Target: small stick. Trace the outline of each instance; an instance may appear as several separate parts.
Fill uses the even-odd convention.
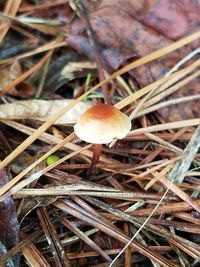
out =
[[[88,14],[86,7],[80,2],[82,1],[77,1],[75,4],[80,17],[85,21],[86,29],[89,39],[91,46],[93,50],[95,59],[97,66],[98,73],[100,82],[104,80],[105,78],[104,74],[104,70],[102,66],[102,60],[99,49],[98,45],[95,39],[95,34],[92,28]],[[106,84],[102,84],[102,89],[104,97],[104,103],[108,104],[110,102],[110,98],[108,88]]]

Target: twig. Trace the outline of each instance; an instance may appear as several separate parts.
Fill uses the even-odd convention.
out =
[[[92,28],[89,18],[87,10],[84,5],[81,1],[71,1],[69,2],[73,2],[74,5],[72,6],[75,6],[76,10],[81,18],[85,21],[86,29],[89,39],[92,49],[93,50],[99,76],[99,78],[100,82],[104,80],[105,79],[104,72],[102,64],[102,60],[101,58],[99,49],[97,43],[95,39],[95,34]],[[105,103],[109,103],[109,94],[107,86],[107,84],[103,84],[102,87],[104,98]]]

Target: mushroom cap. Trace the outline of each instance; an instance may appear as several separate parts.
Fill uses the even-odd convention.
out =
[[[111,142],[115,139],[122,139],[127,135],[131,128],[131,123],[128,117],[120,111],[114,107],[108,104],[98,104],[91,107],[85,111],[78,122],[74,127],[75,133],[80,139],[89,143],[100,144],[106,144]]]

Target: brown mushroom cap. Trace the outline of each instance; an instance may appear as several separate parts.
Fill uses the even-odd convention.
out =
[[[84,112],[82,116],[78,122],[74,127],[75,132],[78,137],[83,140],[90,143],[99,144],[106,144],[111,142],[115,139],[122,139],[127,135],[131,128],[131,123],[128,117],[120,111],[114,107],[110,105],[106,104],[98,104],[91,107]]]

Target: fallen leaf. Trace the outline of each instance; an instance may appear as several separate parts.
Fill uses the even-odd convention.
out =
[[[48,119],[66,106],[70,104],[73,100],[69,100],[64,100],[36,100],[18,101],[8,104],[4,104],[0,105],[0,118],[3,119],[30,119],[44,121],[48,120]],[[54,124],[72,124],[76,123],[84,111],[89,108],[92,104],[88,101],[89,102],[79,102],[71,109],[57,120]]]
[[[8,83],[16,79],[22,74],[21,67],[18,61],[16,61],[12,64],[6,65],[1,66],[0,69],[0,90],[5,87]],[[16,96],[17,95],[17,91],[15,87],[10,91],[10,95]]]
[[[43,95],[47,96],[51,96],[54,93],[60,88],[67,83],[68,83],[72,80],[79,78],[87,77],[88,73],[92,73],[95,77],[96,73],[96,65],[95,63],[90,61],[85,57],[81,57],[80,55],[77,55],[70,53],[68,55],[64,56],[53,61],[52,62],[49,67],[46,79],[46,83],[43,91]]]
[[[194,32],[199,30],[200,20],[200,6],[198,0],[177,0],[173,1],[157,0],[140,1],[134,0],[111,0],[113,1],[103,0],[91,5],[91,2],[87,6],[88,14],[105,70],[108,66],[114,70],[120,66],[127,63],[127,58],[139,58],[168,45],[174,41]],[[159,59],[145,65],[137,68],[130,72],[140,88],[145,86],[161,78],[178,62],[195,48],[200,45],[200,41],[198,40]],[[75,49],[93,59],[94,59],[94,53],[88,37],[84,22],[78,19],[71,24],[66,26],[67,35],[66,40]],[[161,109],[158,111],[164,121],[171,121],[192,118],[200,115],[200,102],[195,100],[186,104],[179,104],[169,107]],[[196,79],[188,85],[183,87],[176,93],[170,96],[174,98],[200,93],[200,86]],[[115,54],[119,64],[114,64],[111,56],[104,56],[105,51],[111,49]],[[120,56],[121,60],[118,60],[117,52]]]

